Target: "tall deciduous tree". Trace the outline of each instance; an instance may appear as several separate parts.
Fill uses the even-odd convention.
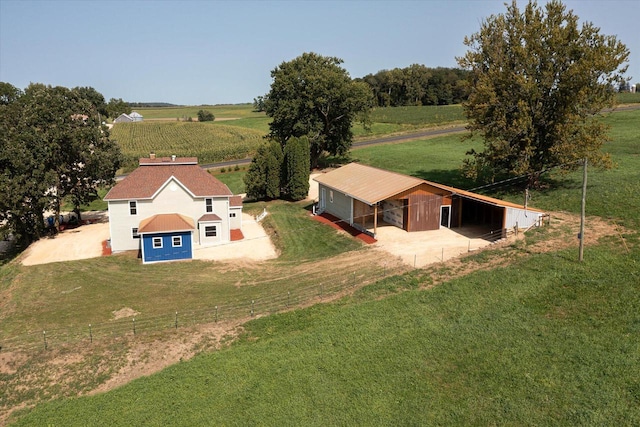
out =
[[[111,182],[120,163],[121,154],[118,145],[109,140],[108,129],[101,125],[97,109],[93,102],[84,98],[81,91],[32,83],[17,99],[0,108],[1,146],[0,165],[3,174],[0,180],[1,188],[7,191],[2,200],[2,210],[11,230],[17,233],[25,243],[35,240],[41,235],[44,222],[43,214],[46,209],[54,212],[54,217],[58,219],[62,199],[68,196],[79,216],[79,205],[97,199],[97,187]],[[23,212],[26,205],[31,212]]]
[[[114,119],[123,114],[130,114],[132,110],[129,104],[124,101],[120,98],[116,99],[117,98],[111,98],[108,103],[106,107],[108,117]]]
[[[351,148],[352,139],[351,124],[357,120],[368,126],[368,113],[371,106],[371,92],[367,85],[361,82],[353,82],[347,71],[339,65],[344,61],[335,57],[327,57],[312,53],[305,53],[291,61],[282,63],[271,72],[272,82],[270,91],[265,98],[265,111],[272,119],[269,136],[276,139],[284,146],[287,140],[293,137],[308,136],[310,144],[310,160],[313,167],[317,166],[318,160],[324,151],[332,154],[344,154]]]
[[[607,138],[607,128],[596,116],[604,108],[614,105],[614,92],[610,89],[623,80],[629,51],[615,36],[604,36],[592,23],[578,24],[578,18],[559,1],[553,0],[543,8],[530,1],[521,12],[515,0],[507,8],[507,13],[489,17],[482,25],[479,32],[465,38],[464,42],[469,48],[465,56],[458,58],[459,65],[471,71],[469,100],[462,105],[469,120],[468,130],[484,136],[485,148],[482,152],[469,151],[473,158],[465,160],[465,169],[468,175],[491,180],[502,177],[530,174],[530,186],[538,182],[540,171],[550,167],[576,168],[578,159],[588,158],[590,164],[607,167],[610,163],[610,158],[599,150]]]
[[[22,92],[8,83],[1,83],[2,92],[0,106],[0,237],[5,238],[11,234],[22,247],[37,239],[44,233],[43,213],[49,203],[47,195],[55,179],[55,174],[46,168],[47,149],[42,146],[33,129],[25,128],[23,124],[23,107]]]

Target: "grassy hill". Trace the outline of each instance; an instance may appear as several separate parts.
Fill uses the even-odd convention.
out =
[[[27,352],[28,361],[12,372],[0,371],[0,398],[3,405],[59,398],[19,414],[15,425],[234,425],[238,424],[301,425],[640,425],[640,343],[640,239],[640,154],[638,122],[640,111],[611,113],[606,119],[612,126],[612,142],[606,145],[618,167],[608,171],[590,170],[587,211],[611,224],[608,235],[585,248],[585,263],[577,263],[577,241],[571,230],[560,227],[535,231],[522,242],[423,270],[382,273],[366,261],[367,248],[347,247],[344,239],[311,226],[302,204],[270,203],[269,225],[285,257],[259,266],[242,265],[235,269],[214,262],[147,266],[114,257],[48,266],[23,267],[13,264],[0,268],[1,330],[4,337],[26,327],[39,333],[47,324],[61,329],[87,324],[91,315],[109,315],[111,305],[144,303],[144,311],[171,312],[181,301],[204,308],[236,297],[245,299],[269,289],[284,291],[298,287],[308,289],[305,301],[321,301],[322,284],[349,282],[355,270],[360,280],[377,276],[375,282],[332,303],[276,314],[244,323],[236,341],[109,392],[89,397],[63,399],[99,386],[132,356],[129,345],[161,346],[188,339],[178,331],[128,340],[123,337],[87,348],[86,340],[60,350]],[[359,149],[352,155],[363,162],[455,185],[461,182],[458,169],[462,156],[472,142],[460,143],[457,136]],[[551,210],[579,211],[581,175],[548,175],[553,187],[533,193],[531,205]],[[69,359],[65,383],[55,380],[58,367],[49,360],[58,351],[57,360]],[[501,188],[499,194],[518,200],[518,191]],[[314,251],[324,264],[315,264],[306,252]],[[82,284],[83,290],[66,293]],[[261,210],[262,203],[247,208]]]

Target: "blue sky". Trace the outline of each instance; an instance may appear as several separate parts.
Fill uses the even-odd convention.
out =
[[[340,1],[61,1],[34,1],[0,0],[0,80],[23,89],[31,82],[70,87],[91,86],[108,98],[121,98],[132,103],[157,101],[188,105],[252,102],[254,97],[268,93],[271,82],[270,72],[278,65],[307,51],[342,58],[352,78],[383,70],[418,64],[449,67],[456,66],[455,57],[465,54],[464,36],[477,32],[483,19],[505,11],[504,0]],[[628,75],[633,77],[632,83],[640,82],[640,0],[568,0],[564,3],[584,21],[590,21],[601,28],[603,34],[616,35],[631,51]]]

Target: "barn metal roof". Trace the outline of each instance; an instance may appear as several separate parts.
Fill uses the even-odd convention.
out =
[[[314,180],[330,188],[335,189],[367,204],[372,205],[399,193],[410,189],[426,182],[417,178],[356,163],[351,163],[322,175],[318,176]]]
[[[391,197],[397,194],[426,183],[427,184],[459,196],[464,197],[499,206],[524,209],[524,206],[449,186],[417,178],[356,163],[351,163],[314,178],[314,180],[332,189],[342,192],[355,199],[371,205]],[[544,213],[539,209],[526,207],[529,210]]]
[[[142,220],[139,225],[138,234],[153,233],[184,231],[190,231],[195,229],[195,227],[192,219],[183,215],[175,213],[169,214],[158,214]]]

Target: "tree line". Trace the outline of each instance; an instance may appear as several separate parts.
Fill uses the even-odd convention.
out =
[[[466,81],[470,72],[463,69],[439,67],[431,68],[418,64],[414,64],[404,68],[395,68],[391,70],[382,70],[374,74],[369,74],[357,80],[364,82],[370,87],[376,106],[387,107],[459,104],[468,98],[469,90]]]
[[[12,236],[20,246],[25,246],[58,227],[62,201],[71,203],[77,216],[80,221],[80,206],[98,198],[98,187],[112,183],[122,158],[119,146],[109,139],[109,129],[102,124],[105,117],[118,112],[109,112],[108,105],[101,94],[91,87],[78,87],[71,89],[59,86],[54,87],[42,84],[31,84],[23,91],[5,82],[0,83],[0,237],[5,238]],[[45,221],[45,216],[53,218],[50,228]]]

